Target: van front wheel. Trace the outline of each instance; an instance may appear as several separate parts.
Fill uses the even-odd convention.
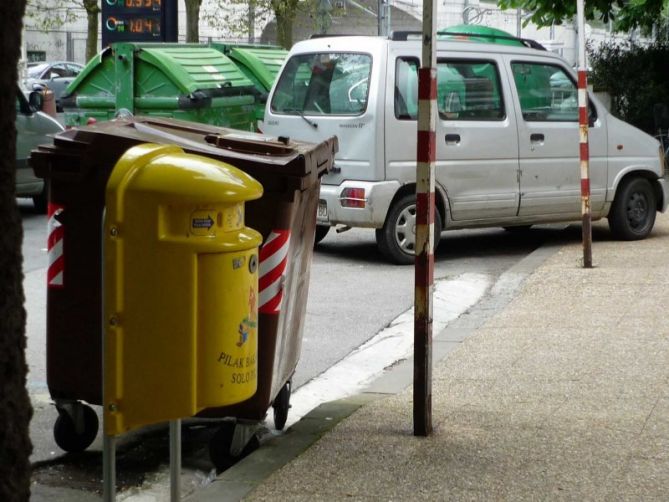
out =
[[[388,213],[383,227],[376,230],[376,239],[379,249],[386,258],[397,264],[414,264],[415,257],[416,235],[416,197],[412,194],[407,194],[395,202],[391,207]],[[438,210],[435,210],[434,233],[434,249],[438,246],[442,229],[442,223]]]
[[[614,237],[620,240],[637,240],[646,238],[653,228],[656,215],[656,198],[653,188],[648,180],[644,178],[637,177],[626,179],[619,187],[608,216],[609,227]]]

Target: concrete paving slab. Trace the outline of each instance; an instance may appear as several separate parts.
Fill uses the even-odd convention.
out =
[[[661,215],[652,239],[621,244],[607,239],[594,243],[595,270],[581,269],[582,249],[577,241],[545,255],[530,277],[508,275],[507,280],[521,286],[517,297],[501,296],[458,319],[439,337],[451,343],[447,357],[433,369],[432,406],[434,433],[426,438],[413,437],[411,388],[374,400],[340,422],[303,453],[272,474],[247,495],[246,500],[267,500],[282,497],[298,500],[561,500],[669,500],[669,329],[665,322],[665,291],[669,282],[669,216]],[[411,376],[409,359],[391,369],[406,379]]]

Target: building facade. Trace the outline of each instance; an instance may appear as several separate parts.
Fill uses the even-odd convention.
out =
[[[293,41],[305,39],[316,33],[376,35],[401,30],[420,31],[422,26],[422,0],[387,0],[389,4],[375,0],[305,0],[299,4],[297,16],[293,24]],[[86,12],[77,2],[64,0],[47,0],[52,9],[37,11],[33,6],[25,18],[24,37],[24,57],[27,61],[66,60],[84,63],[87,32]],[[495,3],[478,0],[442,0],[438,6],[438,29],[465,23],[482,25],[502,29],[512,34],[537,40],[550,50],[558,52],[573,66],[577,59],[577,35],[574,23],[538,28],[531,24],[524,26],[525,14],[515,10],[501,10]],[[276,22],[271,13],[259,7],[250,13],[248,3],[222,2],[215,0],[203,0],[199,28],[201,41],[218,40],[251,41],[276,44]],[[610,27],[596,24],[586,26],[588,40],[595,44],[614,38],[627,38],[626,34],[612,34]],[[178,0],[179,24],[179,41],[185,41],[185,0]],[[64,17],[67,12],[70,19],[59,27],[53,23],[47,30],[39,20],[40,16],[53,18]],[[383,15],[380,24],[377,13],[380,4]],[[98,48],[101,39],[98,29]]]

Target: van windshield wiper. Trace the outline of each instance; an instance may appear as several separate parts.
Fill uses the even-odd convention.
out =
[[[318,128],[318,124],[306,117],[302,111],[296,108],[288,108],[283,110],[285,111],[283,112],[292,113],[290,112],[295,113],[299,115],[302,119],[312,127],[316,130]]]

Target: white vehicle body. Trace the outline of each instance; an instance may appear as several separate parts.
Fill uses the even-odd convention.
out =
[[[437,44],[438,98],[436,184],[437,230],[495,226],[513,227],[581,219],[579,133],[575,75],[564,60],[550,52],[522,47],[462,41],[441,41]],[[415,71],[420,64],[420,40],[399,41],[376,37],[353,36],[311,39],[294,45],[269,95],[262,130],[267,134],[314,142],[336,134],[340,142],[334,170],[322,179],[318,220],[323,229],[335,225],[376,228],[380,248],[393,262],[411,262],[416,207],[411,206],[410,195],[415,193],[417,123],[416,118],[417,89]],[[623,239],[644,238],[652,229],[656,210],[665,211],[669,197],[660,147],[656,139],[610,115],[596,99],[590,96],[591,123],[589,133],[591,207],[593,220],[609,216],[614,234]],[[628,185],[622,198],[615,209],[616,195]],[[632,183],[632,177],[647,181]]]

